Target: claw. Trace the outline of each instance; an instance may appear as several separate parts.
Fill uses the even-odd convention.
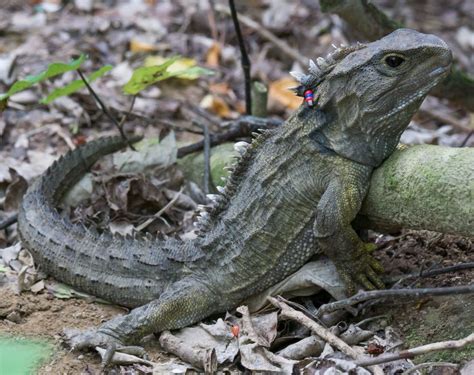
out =
[[[103,372],[109,365],[114,364],[113,361],[114,355],[119,352],[142,358],[148,361],[148,356],[146,352],[143,347],[137,346],[123,346],[119,345],[112,343],[106,347],[105,351],[102,355],[101,368]]]
[[[112,360],[118,346],[114,343],[109,343],[111,344],[107,345],[106,350],[102,358],[101,365],[101,370],[103,371],[111,364]]]

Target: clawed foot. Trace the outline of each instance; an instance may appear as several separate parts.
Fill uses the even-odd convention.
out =
[[[102,356],[102,369],[106,368],[107,366],[111,364],[115,353],[120,352],[147,359],[147,355],[144,349],[139,346],[126,346],[118,339],[108,334],[97,330],[94,329],[86,331],[69,330],[65,332],[67,342],[72,350],[82,350],[99,347],[105,349],[105,353]]]
[[[375,248],[374,244],[363,244],[359,249],[359,250],[353,253],[350,259],[345,259],[335,264],[347,288],[347,292],[351,295],[355,294],[360,287],[366,290],[380,289],[384,289],[385,286],[380,277],[379,274],[383,273],[383,268],[377,260],[371,254]]]

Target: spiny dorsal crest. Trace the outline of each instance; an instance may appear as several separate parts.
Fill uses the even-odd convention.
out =
[[[340,47],[332,46],[336,49],[325,58],[319,57],[315,61],[311,60],[309,61],[308,74],[293,71],[289,73],[301,84],[294,89],[297,95],[303,97],[306,90],[313,90],[321,83],[328,73],[332,71],[339,61],[343,59],[352,52],[365,48],[367,46],[358,42],[357,44],[350,46],[345,46],[341,45]]]
[[[234,147],[238,154],[236,163],[232,171],[226,180],[225,186],[217,186],[218,194],[210,194],[208,197],[212,203],[208,205],[199,207],[201,212],[195,225],[198,231],[198,236],[203,237],[207,231],[216,223],[220,214],[225,211],[232,197],[238,189],[238,187],[243,179],[248,168],[254,158],[255,158],[259,148],[265,141],[269,137],[273,134],[272,130],[263,130],[262,128],[261,133],[252,133],[253,137],[252,143],[242,142],[237,142]]]

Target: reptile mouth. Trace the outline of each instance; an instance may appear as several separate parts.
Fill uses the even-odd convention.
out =
[[[437,77],[442,75],[448,72],[449,68],[450,68],[450,64],[445,66],[439,67],[435,69],[428,74],[429,77]]]

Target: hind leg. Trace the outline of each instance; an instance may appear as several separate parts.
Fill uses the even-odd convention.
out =
[[[96,329],[78,334],[70,338],[71,346],[75,349],[83,349],[98,346],[113,347],[133,343],[137,343],[140,339],[149,334],[166,330],[181,328],[199,321],[216,312],[220,311],[219,307],[221,299],[218,295],[207,288],[205,284],[193,278],[187,278],[173,284],[157,299],[143,306],[131,310],[129,314],[117,317],[105,323]]]

